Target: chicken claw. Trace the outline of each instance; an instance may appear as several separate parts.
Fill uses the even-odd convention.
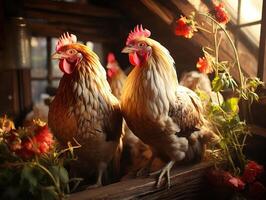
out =
[[[169,189],[171,185],[170,182],[170,171],[173,166],[175,163],[175,161],[170,161],[167,165],[157,172],[152,173],[151,175],[152,175],[160,173],[159,177],[157,181],[156,186],[158,189],[161,185],[161,183],[163,176],[166,176],[167,180],[167,185],[168,189]]]

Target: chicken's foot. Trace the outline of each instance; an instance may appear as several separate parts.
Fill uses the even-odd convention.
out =
[[[87,187],[87,189],[92,189],[97,188],[102,186],[102,180],[103,174],[105,171],[107,166],[106,163],[101,163],[99,166],[98,173],[97,182],[94,184]]]
[[[152,175],[160,174],[157,181],[156,186],[156,187],[160,187],[161,185],[161,183],[163,176],[166,176],[167,180],[167,185],[169,189],[170,187],[170,171],[173,166],[175,163],[175,161],[169,161],[171,162],[167,163],[165,167],[164,167],[160,170],[156,172],[154,172],[149,175],[153,176]]]

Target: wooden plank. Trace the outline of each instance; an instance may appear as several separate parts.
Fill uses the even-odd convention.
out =
[[[189,199],[198,198],[203,189],[206,184],[205,179],[205,174],[214,164],[207,162],[203,162],[190,166],[185,166],[174,169],[171,172],[171,188],[167,190],[165,186],[158,188],[155,187],[156,177],[146,177],[127,180],[112,184],[102,187],[91,190],[87,190],[70,195],[70,200],[88,200],[95,199],[93,200],[103,199],[107,200],[116,199],[147,199],[151,200],[156,199]]]
[[[119,18],[121,17],[120,13],[116,11],[113,9],[106,8],[95,6],[89,4],[75,3],[59,1],[41,0],[36,1],[34,0],[24,0],[24,5],[26,9],[44,10],[52,12],[60,13],[64,13],[72,15],[74,14],[77,15],[92,16],[96,17],[115,18]]]
[[[262,18],[261,28],[260,39],[259,49],[258,66],[258,76],[262,81],[266,81],[266,1],[263,1]]]
[[[16,120],[20,113],[19,91],[18,85],[17,72],[14,68],[9,70],[0,70],[0,97],[1,101],[0,106],[0,114],[2,117],[5,113],[6,114],[10,117]]]
[[[266,138],[266,128],[263,128],[259,126],[254,125],[250,125],[252,126],[249,128],[251,128],[251,132],[256,135],[258,135]]]
[[[24,69],[16,69],[18,82],[18,90],[20,106],[20,111],[18,120],[21,122],[23,121],[26,115],[32,108],[32,102],[31,83],[31,72],[30,68],[26,68]]]
[[[113,36],[108,33],[110,32],[98,31],[89,27],[81,27],[66,25],[41,23],[36,21],[28,21],[28,25],[30,32],[31,30],[32,35],[44,36],[44,37],[48,36],[49,37],[56,37],[56,38],[62,34],[62,33],[67,31],[73,33],[77,35],[79,40],[84,41],[90,41],[106,43],[116,43],[119,38],[115,36],[115,32]]]
[[[161,4],[157,3],[152,0],[141,0],[142,3],[149,9],[153,12],[157,14],[157,15],[161,17],[160,18],[164,20],[164,22],[168,24],[168,26],[169,24],[170,26],[174,19],[174,17],[170,11]]]
[[[52,60],[50,54],[51,56],[53,52],[51,51],[53,51],[52,48],[52,44],[51,37],[46,37],[47,48],[46,49],[46,63],[47,75],[48,85],[51,86],[52,84],[53,71],[52,64]]]
[[[0,1],[0,37],[3,41],[5,37],[4,24],[4,1]],[[0,50],[1,52],[3,48],[4,50],[4,44],[2,41],[0,44]],[[1,69],[1,65],[0,67]]]
[[[42,22],[48,23],[52,23],[57,24],[55,23],[62,24],[71,24],[74,26],[82,26],[97,27],[98,29],[103,28],[101,29],[106,28],[107,30],[107,26],[110,30],[113,27],[115,27],[117,23],[120,23],[121,19],[117,18],[118,19],[104,18],[86,16],[74,14],[75,15],[70,15],[66,13],[50,12],[46,10],[38,10],[26,8],[25,12],[25,16],[29,19],[34,20],[38,20]]]

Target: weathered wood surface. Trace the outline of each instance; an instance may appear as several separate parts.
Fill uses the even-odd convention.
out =
[[[201,162],[203,163],[196,164],[192,166],[181,167],[171,170],[171,186],[168,190],[165,185],[157,189],[155,186],[156,181],[156,177],[146,177],[127,180],[112,184],[99,188],[91,190],[87,190],[80,192],[72,194],[69,199],[72,200],[88,200],[95,199],[93,200],[106,199],[146,199],[150,200],[157,199],[199,199],[201,194],[202,194],[206,185],[205,175],[207,170],[209,170],[213,165],[208,162]]]
[[[90,4],[76,3],[66,2],[60,1],[38,0],[39,1],[31,0],[24,0],[24,5],[28,8],[42,11],[43,10],[49,11],[52,12],[57,12],[70,14],[75,15],[81,15],[99,17],[117,18],[122,17],[120,13],[115,11],[112,9],[94,6]]]

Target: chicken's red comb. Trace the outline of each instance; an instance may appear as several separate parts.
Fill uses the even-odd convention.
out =
[[[134,30],[130,32],[127,39],[126,44],[127,45],[133,40],[137,37],[143,36],[146,37],[150,37],[151,33],[148,29],[143,29],[142,25],[137,25],[134,29]]]
[[[109,63],[111,63],[116,61],[116,59],[114,53],[110,52],[109,54],[108,52],[107,61]]]
[[[63,46],[70,44],[75,43],[77,42],[77,38],[74,34],[70,34],[67,32],[65,33],[60,36],[56,46],[56,51],[57,51]]]

